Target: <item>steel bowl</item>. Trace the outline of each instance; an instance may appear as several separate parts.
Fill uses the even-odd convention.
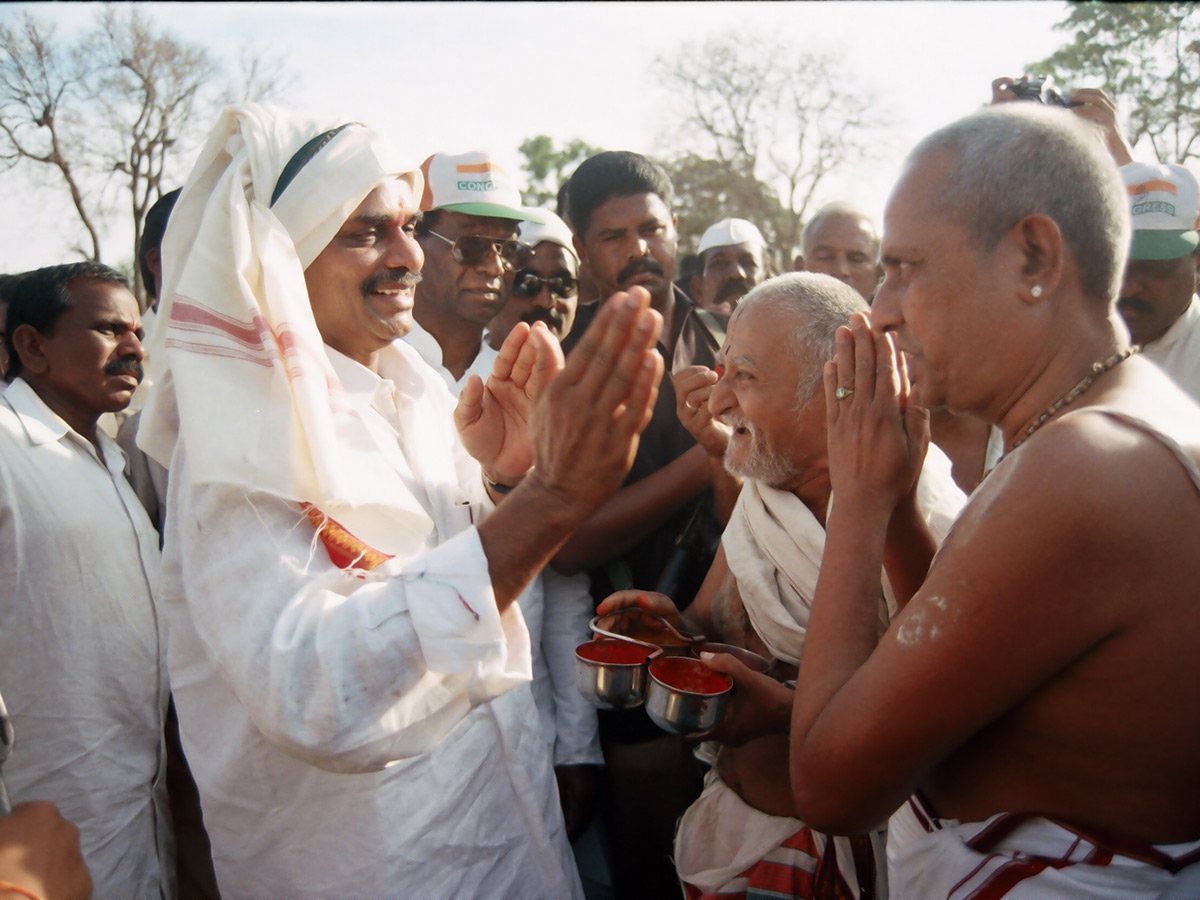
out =
[[[591,630],[598,636],[620,638],[653,645],[662,649],[665,655],[684,655],[691,645],[704,639],[702,635],[692,635],[680,631],[658,615],[637,607],[625,607],[607,615],[594,617],[590,624]]]
[[[645,698],[646,712],[659,728],[674,734],[687,735],[708,731],[719,723],[724,713],[734,682],[728,675],[710,670],[702,661],[688,657],[658,657],[650,661],[648,668],[649,680],[646,687]]]
[[[582,695],[597,707],[607,709],[624,709],[640,706],[644,701],[644,694],[647,677],[647,660],[660,654],[659,649],[652,645],[615,638],[599,638],[577,646],[575,673],[576,684]]]
[[[719,653],[725,653],[733,656],[748,668],[760,673],[767,673],[771,665],[769,661],[760,655],[741,647],[717,642],[705,641],[691,646],[690,651],[697,659],[702,652]]]

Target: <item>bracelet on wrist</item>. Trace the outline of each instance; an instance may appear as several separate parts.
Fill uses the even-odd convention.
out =
[[[516,485],[510,485],[498,483],[490,479],[485,471],[482,476],[485,486],[491,491],[497,494],[504,495],[512,491]]]

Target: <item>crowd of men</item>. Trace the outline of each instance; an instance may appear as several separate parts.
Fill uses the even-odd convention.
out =
[[[52,266],[0,279],[5,325],[0,434],[0,897],[757,898],[1200,897],[1200,621],[1189,608],[1200,570],[1200,187],[1184,166],[1134,161],[1103,92],[1077,90],[1071,111],[1015,102],[1001,78],[991,107],[934,132],[910,153],[881,225],[844,202],[825,205],[806,222],[798,248],[770,248],[755,223],[729,216],[703,231],[693,273],[680,274],[673,185],[660,167],[638,152],[604,151],[578,165],[551,210],[526,207],[509,175],[483,150],[409,158],[373,129],[243,104],[222,113],[182,190],[166,195],[147,220],[140,261],[152,305],[144,310],[119,272],[91,261]],[[575,647],[589,638],[589,619],[628,607],[765,659],[765,673],[724,652],[702,656],[735,683],[728,714],[701,742],[664,733],[640,710],[594,710],[575,687]]]

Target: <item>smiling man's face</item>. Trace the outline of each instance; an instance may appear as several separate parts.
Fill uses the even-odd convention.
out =
[[[372,191],[355,210],[329,244],[305,271],[305,279],[316,324],[326,345],[372,369],[376,353],[412,329],[413,290],[423,263],[422,251],[413,234],[418,207],[409,183],[398,178],[387,180]]]

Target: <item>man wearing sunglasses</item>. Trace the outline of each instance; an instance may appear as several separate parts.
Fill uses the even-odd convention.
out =
[[[508,297],[500,312],[488,325],[487,340],[493,349],[498,350],[509,333],[519,321],[531,325],[541,320],[561,342],[571,330],[577,310],[579,289],[579,260],[572,244],[572,233],[565,223],[555,214],[544,211],[545,223],[523,222],[519,229],[519,241],[529,248],[529,258],[523,267],[515,269],[505,284]]]
[[[473,373],[486,379],[498,354],[482,340],[485,326],[502,308],[505,301],[505,276],[523,265],[529,255],[528,248],[516,240],[518,222],[542,218],[539,212],[522,207],[519,192],[503,170],[482,151],[474,151],[459,155],[433,154],[421,165],[426,184],[420,205],[424,214],[415,234],[425,257],[421,283],[416,292],[413,311],[414,327],[405,339],[443,376],[454,393],[459,393]]]

